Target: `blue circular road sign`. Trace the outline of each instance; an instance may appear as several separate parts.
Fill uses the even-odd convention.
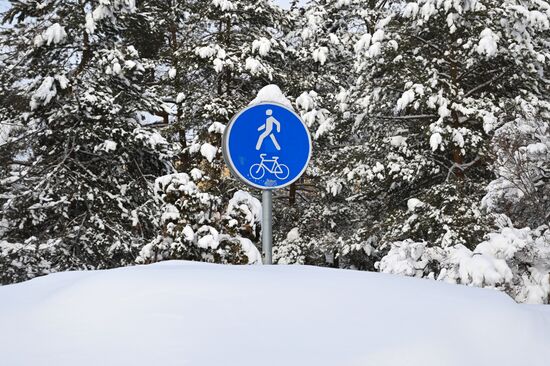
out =
[[[230,122],[225,131],[223,139],[223,156],[233,174],[245,183],[256,188],[265,189],[273,189],[285,187],[298,179],[304,172],[310,160],[312,148],[311,138],[307,127],[296,113],[283,105],[269,102],[252,105],[240,111]]]

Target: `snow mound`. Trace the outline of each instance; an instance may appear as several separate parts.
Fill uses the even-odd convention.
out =
[[[271,84],[262,88],[258,93],[255,99],[250,102],[249,105],[259,104],[265,102],[273,102],[281,104],[291,109],[293,109],[290,101],[285,97],[280,88],[277,85]]]
[[[230,200],[228,204],[227,210],[227,214],[238,214],[239,211],[244,213],[247,221],[252,224],[261,220],[262,216],[262,209],[261,202],[256,198],[247,192],[240,190],[235,192],[233,196]]]
[[[496,56],[498,49],[497,41],[498,43],[498,37],[491,29],[487,28],[481,32],[480,37],[479,43],[476,50],[479,54],[485,54],[489,57]]]
[[[264,37],[259,38],[261,39],[255,40],[253,41],[252,46],[252,51],[253,53],[257,51],[261,56],[266,56],[269,52],[271,48],[271,44],[270,40]]]
[[[205,157],[209,162],[213,161],[217,153],[218,149],[214,146],[208,143],[203,143],[200,149],[201,155]]]
[[[58,273],[15,285],[0,287],[0,352],[4,365],[52,365],[61,366],[130,365],[137,366],[164,365],[327,365],[488,366],[546,365],[550,355],[550,313],[548,307],[519,305],[500,292],[377,273],[338,270],[305,266],[226,266],[191,262],[171,261],[150,265],[100,271]]]

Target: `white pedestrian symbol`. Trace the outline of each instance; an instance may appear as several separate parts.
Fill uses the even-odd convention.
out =
[[[260,150],[264,140],[269,135],[273,143],[277,150],[282,150],[278,142],[275,137],[273,130],[273,125],[276,124],[277,133],[281,132],[280,131],[280,122],[275,119],[272,115],[272,109],[266,110],[266,115],[269,116],[266,120],[265,124],[259,127],[258,131],[266,130],[259,136],[256,146],[256,150]]]

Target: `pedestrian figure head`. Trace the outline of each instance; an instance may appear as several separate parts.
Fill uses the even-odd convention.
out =
[[[272,110],[271,109],[267,109],[266,111],[266,115],[271,116],[272,114]]]

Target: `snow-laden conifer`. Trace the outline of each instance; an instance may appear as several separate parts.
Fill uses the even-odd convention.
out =
[[[53,2],[15,1],[3,19],[9,26],[2,32],[0,48],[7,51],[0,74],[2,92],[12,103],[2,104],[0,122],[15,127],[1,141],[1,199],[0,264],[1,282],[11,282],[58,270],[113,267],[133,263],[139,248],[157,232],[156,204],[151,195],[154,178],[168,170],[170,153],[166,140],[139,123],[137,111],[157,109],[155,100],[148,97],[143,81],[148,71],[127,32],[140,18],[134,1]]]

